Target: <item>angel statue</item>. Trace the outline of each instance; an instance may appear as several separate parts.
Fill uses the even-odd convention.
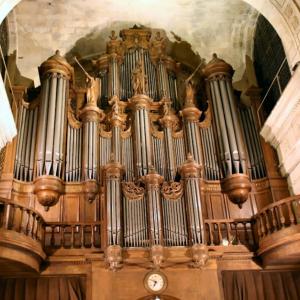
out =
[[[100,83],[100,79],[98,78],[92,77],[83,67],[79,62],[75,56],[74,58],[75,60],[86,76],[86,84],[87,90],[86,95],[87,99],[87,103],[91,105],[97,106],[97,102],[100,95],[101,88]]]

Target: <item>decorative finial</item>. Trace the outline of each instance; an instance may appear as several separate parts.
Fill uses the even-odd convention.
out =
[[[187,155],[187,161],[191,161],[189,162],[193,161],[193,155],[189,152]]]

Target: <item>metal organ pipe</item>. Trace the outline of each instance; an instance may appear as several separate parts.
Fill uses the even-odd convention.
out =
[[[41,114],[39,120],[38,145],[38,156],[36,161],[37,169],[37,177],[34,182],[34,191],[40,203],[47,208],[55,204],[59,200],[59,196],[63,193],[63,187],[61,179],[63,177],[62,170],[64,153],[64,149],[62,145],[64,145],[65,119],[65,112],[68,84],[73,75],[73,69],[61,55],[56,51],[55,55],[51,57],[40,66],[40,72],[42,80]]]
[[[98,156],[99,158],[98,149],[98,136],[99,138],[98,124],[103,117],[103,112],[98,108],[94,102],[88,102],[82,110],[81,112],[81,116],[83,124],[83,138],[85,142],[83,146],[83,155],[82,153],[83,167],[82,174],[84,181],[84,189],[86,197],[88,201],[93,201],[98,193]],[[75,165],[73,167],[76,171],[76,160],[72,163]],[[76,146],[76,138],[74,143]]]
[[[150,241],[151,245],[163,245],[163,229],[162,214],[161,197],[160,186],[163,181],[163,177],[158,174],[152,167],[147,174],[141,178],[145,183],[146,187],[146,191],[148,214],[148,219],[149,233]]]
[[[180,167],[180,173],[183,179],[184,183],[184,195],[186,203],[187,215],[188,221],[187,219],[188,227],[190,244],[198,244],[205,243],[204,230],[204,226],[203,221],[201,204],[200,187],[199,183],[201,166],[194,160],[190,153],[185,163]]]
[[[160,99],[167,98],[165,99],[170,99],[170,93],[168,75],[167,70],[165,64],[162,60],[159,60],[157,67],[158,76],[159,80],[158,79],[159,87],[159,95]]]
[[[134,139],[135,143],[136,165],[136,173],[138,177],[148,174],[149,167],[153,165],[152,143],[150,132],[149,110],[150,108],[149,103],[152,101],[145,95],[136,95],[131,98],[131,102],[133,106],[134,112]]]
[[[243,202],[247,200],[251,187],[247,171],[245,153],[237,112],[234,101],[233,90],[231,82],[233,73],[232,67],[223,60],[218,58],[215,53],[212,60],[207,65],[204,70],[205,75],[209,84],[212,104],[213,104],[214,118],[218,135],[220,153],[219,153],[223,168],[225,177],[222,181],[222,189],[228,196],[231,201],[237,204],[241,207]]]
[[[122,245],[121,222],[121,182],[124,170],[121,164],[112,160],[104,167],[105,185],[105,191],[107,207],[107,241],[108,245]]]
[[[186,155],[190,154],[195,158],[196,162],[202,165],[202,153],[201,149],[202,149],[198,124],[198,121],[201,114],[200,110],[195,106],[194,92],[192,87],[190,83],[187,83],[186,88],[186,95],[185,104],[182,110],[182,115],[184,119],[184,131],[185,145]]]

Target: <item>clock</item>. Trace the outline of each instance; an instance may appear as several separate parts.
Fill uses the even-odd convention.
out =
[[[144,279],[144,285],[148,292],[152,293],[153,294],[160,294],[166,289],[167,285],[167,279],[165,275],[161,272],[157,270],[152,271],[148,272]]]

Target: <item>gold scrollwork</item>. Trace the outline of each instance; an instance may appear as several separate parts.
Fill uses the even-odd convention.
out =
[[[122,182],[122,189],[123,193],[127,200],[142,200],[144,196],[144,192],[145,192],[144,188],[142,187],[137,186],[134,182]]]
[[[181,198],[183,193],[183,185],[180,183],[182,182],[164,182],[161,189],[161,192],[165,200],[177,200]]]
[[[67,102],[67,115],[68,121],[71,127],[78,129],[82,126],[82,122],[81,122],[76,118],[75,113],[72,108],[71,106],[71,102],[72,100],[70,97]]]

